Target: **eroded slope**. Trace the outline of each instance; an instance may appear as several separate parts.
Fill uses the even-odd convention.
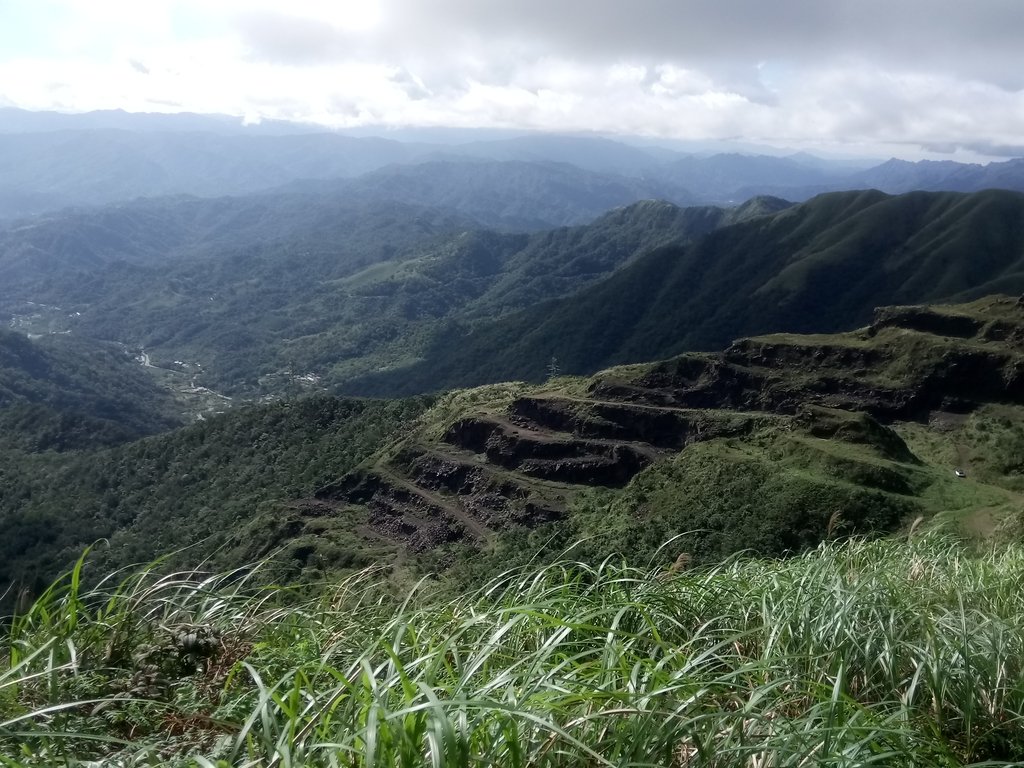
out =
[[[945,511],[965,488],[974,488],[979,503],[1005,510],[1014,502],[1014,491],[1000,479],[977,487],[973,478],[955,478],[953,465],[918,456],[903,435],[921,444],[919,429],[941,441],[944,427],[987,409],[1024,407],[1024,304],[1013,297],[991,297],[961,306],[881,308],[870,326],[847,334],[811,336],[777,335],[740,340],[718,355],[687,355],[660,363],[611,369],[587,380],[557,379],[538,387],[499,385],[449,395],[396,444],[317,494],[320,514],[348,514],[358,508],[365,534],[400,543],[406,552],[421,553],[460,543],[499,552],[530,530],[559,531],[616,539],[623,547],[644,549],[684,530],[703,530],[692,548],[710,558],[747,546],[782,552],[811,544],[830,534],[891,528],[916,515]]]

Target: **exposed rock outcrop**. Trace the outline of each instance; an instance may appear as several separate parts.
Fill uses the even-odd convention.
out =
[[[965,413],[987,402],[1024,403],[1024,302],[1007,297],[994,297],[958,307],[895,307],[879,309],[871,326],[857,332],[827,336],[778,335],[738,340],[719,355],[690,354],[660,363],[595,375],[584,394],[544,389],[497,406],[466,411],[449,423],[438,441],[410,435],[399,450],[319,491],[317,503],[331,507],[357,504],[368,510],[369,526],[378,534],[419,552],[453,541],[485,543],[491,534],[513,525],[533,526],[563,517],[573,495],[585,486],[621,487],[653,462],[703,440],[747,435],[768,425],[787,425],[814,437],[869,443],[893,461],[914,463],[918,459],[885,423],[894,420],[928,420],[932,413]],[[903,492],[900,477],[886,478],[878,470],[872,483],[892,492]]]

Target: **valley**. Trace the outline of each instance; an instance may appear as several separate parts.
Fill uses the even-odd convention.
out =
[[[0,232],[0,310],[34,343],[121,353],[102,373],[132,400],[119,406],[122,417],[158,406],[171,421],[101,443],[110,451],[62,457],[61,450],[99,447],[91,443],[53,442],[57,455],[34,455],[50,444],[27,417],[19,417],[9,476],[47,465],[40,484],[17,482],[6,492],[5,519],[52,519],[69,492],[87,525],[56,526],[48,535],[61,543],[41,575],[99,537],[111,537],[110,566],[160,556],[179,544],[197,547],[181,563],[217,550],[229,566],[279,551],[282,576],[311,578],[372,552],[396,560],[399,581],[426,569],[457,573],[469,561],[507,558],[509,548],[547,535],[549,556],[576,536],[601,558],[612,553],[602,539],[646,557],[675,531],[702,529],[689,555],[710,563],[740,548],[778,555],[812,545],[841,523],[847,533],[891,530],[917,515],[942,515],[951,465],[972,465],[963,487],[976,487],[999,529],[1013,488],[988,489],[985,460],[968,462],[967,414],[1017,404],[1017,372],[1003,357],[1019,345],[1014,309],[990,298],[952,310],[875,309],[880,302],[913,304],[1024,291],[1024,195],[1013,192],[883,194],[877,191],[832,192],[799,204],[757,196],[735,207],[690,206],[648,199],[608,211],[588,224],[527,232],[491,230],[467,207],[432,208],[413,198],[352,202],[338,185],[322,184],[318,194],[299,188],[236,198],[166,198],[53,214]],[[390,413],[393,406],[344,398],[395,396],[394,412],[417,414],[415,423],[384,422],[405,436],[395,444],[332,448],[362,464],[340,480],[326,465],[297,483],[282,475],[277,493],[260,484],[229,503],[231,480],[216,481],[219,510],[210,508],[210,488],[179,481],[210,474],[179,448],[194,437],[156,434],[173,425],[203,420],[193,429],[241,450],[239,472],[247,476],[272,459],[235,442],[238,423],[276,418],[298,400]],[[959,454],[941,467],[893,445],[928,423],[949,424]],[[181,515],[199,514],[244,523],[237,540],[192,523],[187,541],[174,534]],[[727,535],[722,525],[743,526],[750,496],[780,504],[765,528]],[[262,430],[286,448],[290,468],[303,452],[293,435]],[[35,571],[28,556],[11,562],[6,580]],[[669,488],[650,520],[649,484]],[[731,467],[738,463],[754,487],[732,488]],[[847,445],[841,436],[868,430],[865,445]],[[647,533],[635,542],[626,521],[639,521]],[[147,463],[169,450],[175,460]]]
[[[121,399],[74,401],[9,387],[8,487],[0,490],[4,520],[57,520],[65,498],[76,498],[76,519],[55,524],[36,548],[9,558],[4,583],[42,583],[96,538],[110,539],[102,560],[112,568],[186,547],[171,560],[186,565],[213,555],[227,568],[277,552],[280,577],[307,580],[380,558],[398,583],[432,570],[459,576],[521,550],[551,558],[575,539],[595,558],[621,547],[644,559],[678,532],[698,529],[687,555],[711,563],[740,549],[775,555],[797,552],[839,529],[848,534],[894,530],[916,516],[957,518],[946,475],[967,466],[960,489],[976,489],[988,533],[1012,526],[1015,486],[996,477],[965,434],[1019,404],[1017,306],[989,296],[1024,293],[1024,194],[1012,191],[884,193],[878,190],[832,191],[801,202],[756,195],[733,207],[629,200],[586,223],[555,227],[525,209],[530,204],[567,223],[589,215],[555,211],[544,197],[575,189],[598,209],[622,188],[592,186],[617,147],[565,139],[558,151],[588,153],[583,164],[536,167],[515,155],[528,141],[503,145],[511,156],[429,159],[344,180],[307,181],[236,197],[163,197],[45,213],[0,230],[0,311],[29,344],[68,356],[61,364],[118,392]],[[240,491],[184,448],[196,442],[231,445],[237,476],[277,478]],[[333,444],[334,419],[301,427],[285,414],[308,413],[309,404],[361,415],[341,432],[350,444]],[[722,156],[719,166],[756,179],[779,173],[780,161]],[[345,461],[291,477],[304,453],[299,434]],[[89,422],[88,409],[102,409],[103,431],[55,439],[44,424]],[[932,440],[945,429],[957,455],[941,461],[920,456],[907,440]],[[282,467],[256,447],[267,440],[280,445]],[[19,353],[7,375],[17,383],[30,356]],[[999,440],[1016,446],[1013,428],[998,423]],[[750,519],[752,497],[774,511]],[[283,419],[296,434],[255,426]],[[632,150],[615,162],[638,161]]]
[[[196,385],[245,402],[317,389],[357,396],[401,396],[507,380],[541,381],[553,355],[565,373],[586,375],[612,365],[722,348],[735,337],[770,332],[833,332],[865,323],[879,304],[973,299],[991,292],[1024,292],[1020,260],[1024,242],[1024,196],[996,190],[972,194],[845,192],[822,195],[798,206],[776,198],[754,198],[735,208],[685,207],[648,200],[609,212],[589,224],[532,233],[491,232],[456,212],[394,204],[349,205],[336,199],[287,196],[262,200],[220,200],[214,205],[154,201],[103,214],[105,231],[137,233],[158,217],[185,222],[169,245],[150,235],[118,235],[88,249],[88,258],[70,244],[62,252],[67,262],[45,275],[17,260],[52,237],[61,243],[95,242],[95,221],[81,215],[42,222],[26,234],[9,231],[0,266],[11,280],[0,294],[0,311],[19,324],[32,317],[37,331],[71,332],[81,337],[145,349],[164,366],[180,359],[197,366]],[[236,236],[232,244],[207,239],[209,231],[229,227]],[[301,208],[301,224],[284,216]],[[289,228],[305,227],[297,241]]]

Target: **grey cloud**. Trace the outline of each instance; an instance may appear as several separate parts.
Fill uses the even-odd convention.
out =
[[[750,47],[741,41],[753,27],[767,35],[757,39],[775,49],[787,43],[783,36],[773,33],[773,27],[793,31],[780,23],[773,3],[743,1],[727,4],[705,0],[651,0],[629,3],[618,0],[520,0],[514,3],[472,0],[441,0],[427,4],[389,0],[387,17],[396,28],[418,29],[435,44],[452,32],[482,40],[509,38],[522,41],[548,53],[587,58],[631,58],[653,60],[669,60],[729,58],[742,51],[750,54]],[[823,15],[823,3],[801,0],[804,19]]]
[[[407,69],[403,68],[390,78],[392,82],[399,86],[411,100],[421,100],[429,98],[433,95],[432,91],[424,85],[420,79],[413,75]]]
[[[238,32],[254,58],[271,62],[295,65],[309,65],[358,57],[363,52],[350,35],[328,24],[305,18],[299,18],[282,13],[261,11],[241,14],[236,19]]]
[[[407,47],[427,48],[443,55],[450,45],[469,39],[487,43],[511,38],[545,53],[592,59],[632,59],[702,64],[725,61],[753,65],[766,58],[810,62],[855,58],[913,69],[917,67],[982,78],[1016,90],[1022,83],[1021,41],[1024,37],[1024,3],[1016,0],[788,0],[779,3],[762,0],[640,0],[630,3],[619,0],[502,0],[433,0],[429,3],[404,0],[384,0],[385,18],[389,36]]]
[[[341,95],[334,95],[330,100],[332,113],[341,117],[353,118],[358,118],[360,114],[359,105],[352,100]]]
[[[614,0],[381,0],[382,24],[362,35],[352,35],[330,25],[276,13],[250,13],[240,17],[239,28],[255,57],[289,63],[306,64],[351,57],[370,58],[392,64],[415,62],[423,66],[467,53],[487,58],[556,56],[579,61],[615,61],[670,62],[709,68],[750,68],[765,60],[817,65],[852,59],[883,67],[931,71],[984,80],[1014,91],[1024,87],[1024,61],[1020,51],[1024,30],[1024,3],[1019,0],[816,0],[637,0],[631,3]]]
[[[435,122],[445,115],[484,124],[544,124],[544,120],[564,120],[570,125],[671,133],[680,130],[771,141],[862,141],[894,144],[932,142],[936,153],[961,150],[1016,155],[1015,135],[1024,135],[1024,0],[666,0],[383,0],[379,0],[380,24],[360,33],[284,13],[252,12],[238,16],[237,30],[253,59],[297,65],[358,61],[387,65],[395,72],[390,81]],[[534,95],[535,101],[474,95],[471,108],[491,110],[471,118],[459,102],[474,82]],[[618,63],[645,67],[638,79],[609,85],[609,69]],[[545,113],[541,100],[562,95],[570,106]],[[345,115],[370,113],[373,104],[338,105]],[[700,99],[709,91],[741,96],[708,105]],[[690,74],[673,81],[662,76],[674,66]],[[387,119],[402,121],[401,106],[394,106]]]
[[[130,59],[128,63],[132,68],[132,69],[141,74],[146,75],[150,74],[150,69],[141,62],[135,59]]]
[[[749,64],[744,65],[726,64],[716,62],[704,68],[705,72],[713,82],[716,88],[738,94],[751,102],[768,106],[776,106],[779,102],[778,94],[774,92],[762,78],[756,66]]]
[[[965,151],[989,157],[1002,157],[1009,158],[1024,157],[1024,144],[1014,145],[999,144],[983,141],[976,141],[972,142],[922,142],[920,146],[930,152],[945,154],[951,154],[961,151]]]

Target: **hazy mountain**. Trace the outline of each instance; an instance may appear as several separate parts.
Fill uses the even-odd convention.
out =
[[[209,132],[132,131],[109,129],[0,134],[0,218],[27,215],[74,205],[94,205],[162,195],[186,194],[210,197],[243,194],[276,187],[296,179],[313,178],[330,179],[355,176],[391,163],[410,161],[422,148],[377,138],[359,139],[324,133],[276,136],[228,135]]]
[[[973,191],[991,187],[1024,189],[1024,167],[1017,161],[986,166],[926,161],[919,163],[892,161],[864,171],[860,164],[799,153],[784,157],[751,151],[687,154],[644,142],[587,136],[458,129],[331,132],[314,126],[270,122],[246,126],[237,116],[132,114],[114,110],[75,115],[0,109],[0,220],[78,205],[95,205],[161,195],[241,195],[303,180],[338,180],[362,177],[357,193],[415,203],[455,207],[479,217],[488,227],[533,228],[583,222],[609,207],[653,196],[687,204],[739,202],[760,194],[799,200],[830,190],[876,187],[893,194],[915,189]],[[415,171],[388,167],[419,164]],[[474,169],[466,162],[483,162]]]
[[[854,175],[848,180],[851,184],[862,187],[876,188],[889,193],[902,193],[916,190],[972,192],[990,188],[1024,191],[1024,160],[1018,159],[985,165],[960,163],[951,161],[927,161],[909,162],[893,158],[878,166]]]
[[[324,133],[323,126],[276,120],[262,120],[258,122],[248,122],[237,116],[219,114],[173,113],[146,113],[128,112],[120,109],[91,111],[83,113],[66,113],[51,111],[32,111],[9,107],[0,107],[0,133],[26,133],[77,130],[94,130],[111,129],[142,132],[205,132],[225,134],[246,134],[250,135],[271,134]]]
[[[347,184],[347,190],[361,199],[390,200],[449,208],[473,217],[484,226],[503,229],[534,230],[587,222],[611,208],[646,199],[665,199],[677,204],[691,204],[695,198],[684,188],[669,182],[652,181],[586,170],[568,163],[512,161],[469,160],[461,159],[388,167],[368,174]]]
[[[628,176],[642,176],[650,173],[663,165],[668,158],[676,158],[680,155],[666,150],[641,148],[606,138],[539,134],[501,140],[468,142],[460,145],[455,150],[461,155],[503,161],[545,162],[568,163],[584,170]]]
[[[847,169],[838,170],[825,164],[809,164],[806,160],[762,155],[717,154],[709,157],[693,156],[672,161],[657,170],[657,177],[690,189],[701,201],[738,202],[759,194],[779,194],[780,190],[818,185],[839,184],[841,179],[849,173]]]

